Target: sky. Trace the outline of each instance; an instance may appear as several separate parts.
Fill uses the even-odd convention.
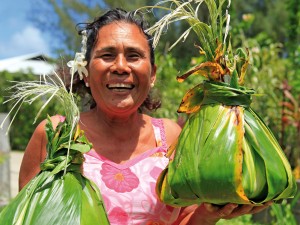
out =
[[[30,8],[31,1],[25,0],[1,0],[0,7],[0,29],[1,27],[0,36],[0,60],[12,57],[28,54],[35,53],[39,53],[49,55],[50,51],[49,44],[47,43],[47,39],[42,32],[41,32],[35,27],[32,24],[27,18]]]

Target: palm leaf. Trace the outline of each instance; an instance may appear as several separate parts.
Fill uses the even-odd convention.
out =
[[[206,202],[217,204],[235,203],[240,204],[260,204],[272,200],[279,200],[294,197],[296,189],[296,184],[289,164],[281,148],[271,132],[256,113],[249,106],[252,91],[234,89],[228,86],[209,82],[204,82],[202,86],[204,90],[199,89],[200,94],[193,95],[198,101],[199,110],[193,112],[187,121],[176,143],[169,151],[175,151],[175,155],[158,179],[157,192],[161,200],[168,204],[178,206],[185,206],[197,203]]]

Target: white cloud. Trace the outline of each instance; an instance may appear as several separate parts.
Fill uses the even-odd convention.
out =
[[[32,53],[38,52],[40,53],[49,54],[49,47],[48,47],[46,39],[43,37],[41,32],[36,28],[32,26],[29,25],[25,27],[21,31],[14,33],[11,38],[7,41],[5,42],[1,41],[0,46],[0,58],[5,58],[15,56]]]

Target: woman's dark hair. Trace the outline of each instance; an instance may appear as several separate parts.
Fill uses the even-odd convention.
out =
[[[80,27],[79,34],[81,34],[82,30],[86,30],[88,35],[87,42],[87,51],[85,57],[89,64],[91,52],[96,43],[98,39],[98,31],[104,26],[114,22],[123,21],[128,23],[137,25],[144,34],[147,40],[150,51],[150,60],[152,65],[154,65],[155,61],[153,45],[152,41],[153,37],[144,31],[148,28],[148,23],[144,19],[142,13],[137,11],[132,11],[128,12],[122,9],[117,8],[108,11],[103,15],[99,17],[95,18],[94,22],[88,23],[81,23],[76,26]]]
[[[82,31],[86,29],[87,35],[87,43],[86,48],[87,46],[85,58],[89,65],[92,50],[97,42],[98,38],[98,33],[100,29],[104,26],[114,22],[124,22],[137,25],[144,34],[147,40],[150,51],[150,62],[153,67],[155,63],[154,49],[153,46],[153,40],[152,36],[145,32],[148,27],[148,23],[145,21],[141,12],[136,11],[132,11],[128,12],[120,8],[116,8],[108,11],[103,15],[94,19],[94,21],[90,23],[81,23],[77,24],[78,32],[81,36]],[[144,111],[145,108],[150,111],[158,109],[161,105],[161,101],[157,98],[156,100],[152,99],[151,94],[149,93],[143,104],[139,108],[140,111]],[[91,95],[89,88],[86,88],[83,81],[82,81],[77,84],[74,84],[75,90],[82,96],[86,96],[86,91]],[[90,108],[94,108],[96,103],[92,100],[87,102],[90,104]],[[79,81],[79,79],[76,80]]]

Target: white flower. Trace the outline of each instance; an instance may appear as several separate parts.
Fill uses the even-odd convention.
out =
[[[87,62],[83,53],[76,53],[75,55],[75,59],[68,62],[67,65],[67,66],[71,68],[70,71],[70,72],[73,76],[76,72],[78,72],[80,80],[82,80],[84,74],[87,78],[88,76],[88,72],[86,68]]]

